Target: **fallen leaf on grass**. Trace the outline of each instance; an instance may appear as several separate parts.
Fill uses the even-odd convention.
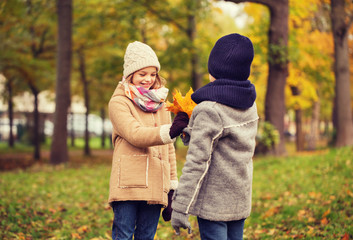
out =
[[[58,211],[52,208],[49,208],[49,211],[53,214],[54,214]]]
[[[88,227],[85,225],[83,226],[82,226],[76,230],[80,233],[84,233],[88,231]]]
[[[75,233],[71,233],[72,240],[73,239],[82,239],[82,238],[79,234]]]
[[[267,193],[261,196],[262,201],[263,200],[268,200],[272,199],[272,195],[269,193]]]
[[[341,240],[349,240],[349,236],[348,233],[345,233],[343,237],[342,236]]]
[[[322,194],[319,192],[320,193],[313,192],[309,192],[308,196],[309,194],[309,198],[310,197],[314,199],[320,199]]]
[[[310,235],[311,235],[315,232],[314,231],[315,228],[311,226],[307,226],[308,228],[307,234]]]
[[[24,233],[20,232],[17,237],[21,240],[25,240],[25,236]]]
[[[349,190],[347,190],[347,194],[351,197],[353,197],[353,193]]]
[[[274,234],[276,230],[274,229],[269,229],[269,232],[268,230],[267,235],[272,235],[270,236],[274,235]]]
[[[297,215],[299,220],[304,220],[302,219],[306,218],[307,212],[306,210],[299,210]]]
[[[267,210],[263,216],[263,218],[267,218],[272,216],[278,213],[279,212],[281,207],[279,206],[275,206],[277,207],[273,207]]]
[[[324,218],[329,214],[331,214],[329,213],[331,212],[329,208],[328,210],[326,210],[322,216],[322,218]]]
[[[328,223],[328,219],[325,217],[320,220],[321,225],[327,225]]]
[[[332,195],[328,198],[331,200],[335,200],[336,198],[336,196]]]

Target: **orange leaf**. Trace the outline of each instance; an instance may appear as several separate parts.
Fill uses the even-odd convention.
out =
[[[347,194],[351,197],[353,197],[353,193],[349,190],[347,190]]]
[[[53,214],[57,212],[58,211],[52,208],[49,208],[49,211]]]
[[[167,101],[166,106],[167,110],[172,112],[175,114],[177,114],[179,112],[184,112],[188,114],[189,118],[190,118],[191,115],[194,108],[197,105],[191,98],[193,91],[191,87],[190,89],[186,94],[185,96],[182,96],[181,92],[177,90],[173,93],[173,103],[171,103]]]
[[[321,219],[320,223],[323,225],[327,225],[328,223],[328,221],[326,217],[325,217]]]
[[[278,205],[277,207],[273,207],[267,210],[264,215],[263,217],[265,218],[270,217],[278,213],[280,209],[280,208]]]
[[[328,210],[326,210],[322,216],[322,218],[326,217],[329,213],[330,215],[330,213],[331,212],[329,208]]]

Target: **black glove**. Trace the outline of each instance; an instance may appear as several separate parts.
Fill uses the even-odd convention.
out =
[[[168,194],[168,205],[162,212],[162,216],[165,222],[166,221],[170,221],[172,212],[172,206],[171,208],[172,203],[172,199],[174,192],[174,190],[170,190]]]
[[[185,127],[187,127],[189,120],[189,119],[188,115],[184,112],[178,112],[175,118],[174,119],[172,126],[171,126],[169,134],[172,139],[180,135]]]

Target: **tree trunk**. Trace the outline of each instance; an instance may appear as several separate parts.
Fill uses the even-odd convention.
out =
[[[287,56],[288,50],[287,51],[288,39],[288,10],[289,12],[288,0],[274,2],[270,8],[271,22],[269,32],[269,72],[265,104],[265,119],[274,125],[278,131],[280,136],[280,143],[275,147],[274,152],[275,155],[281,155],[285,153],[284,123],[285,107],[285,96],[284,92],[286,83],[286,79],[288,75],[288,60]]]
[[[299,105],[299,107],[295,110],[295,114],[296,132],[296,150],[299,151],[303,151],[304,149],[304,137],[302,123],[302,110]],[[291,91],[293,96],[299,96],[300,94],[300,90],[295,86],[291,86]]]
[[[299,151],[303,151],[304,149],[304,139],[302,119],[302,108],[301,110],[300,108],[295,110],[295,114],[296,130],[296,150]]]
[[[14,143],[13,126],[13,82],[11,78],[9,79],[7,79],[6,85],[8,93],[8,108],[9,126],[9,134],[8,145],[11,149],[12,148],[14,147]]]
[[[90,109],[89,98],[89,94],[88,87],[89,83],[86,76],[85,59],[85,57],[83,51],[78,51],[79,65],[79,69],[83,86],[84,94],[84,100],[86,109],[85,116],[85,137],[84,135],[85,142],[84,151],[84,155],[89,156],[91,153],[89,143],[89,138],[90,140],[89,133],[89,120],[88,120]]]
[[[289,5],[288,0],[225,0],[227,1],[237,3],[246,2],[250,2],[262,4],[268,7],[270,12],[270,24],[268,36],[269,36],[269,52],[268,56],[269,60],[269,70],[266,95],[265,100],[265,120],[274,125],[278,131],[280,136],[280,143],[274,148],[273,153],[277,155],[281,155],[285,153],[284,121],[285,111],[285,95],[284,93],[286,81],[288,74],[288,27]]]
[[[33,131],[34,131],[33,135],[34,137],[33,141],[34,147],[34,158],[35,160],[39,160],[40,158],[40,145],[39,126],[39,121],[40,115],[39,117],[38,102],[38,96],[39,92],[36,90],[32,90],[32,92],[34,96],[34,115],[33,113],[34,122]]]
[[[100,114],[102,121],[102,129],[101,142],[101,146],[103,150],[105,147],[105,137],[106,139],[105,133],[105,129],[104,125],[105,121],[105,110],[106,109],[102,108],[101,107]]]
[[[50,162],[53,164],[58,164],[66,162],[69,160],[67,143],[67,119],[68,109],[70,105],[70,83],[71,63],[71,59],[72,51],[71,53],[72,39],[72,0],[57,0],[58,24],[58,31],[57,68],[56,91],[56,107],[54,115],[54,130],[52,143],[50,157]]]
[[[71,110],[70,114],[71,118],[70,119],[70,127],[71,125],[70,130],[71,128],[70,133],[71,147],[74,147],[75,145],[75,137],[74,122],[74,114]]]
[[[351,8],[345,7],[345,3],[353,5],[344,0],[331,0],[331,11],[332,27],[334,42],[334,57],[335,55],[334,69],[336,82],[335,89],[335,115],[334,119],[336,120],[336,136],[335,145],[338,147],[353,145],[353,132],[352,111],[351,104],[350,83],[350,79],[348,38],[348,34],[351,23],[351,21],[346,21],[353,16],[348,16],[345,10]]]
[[[202,81],[201,76],[198,72],[199,66],[199,57],[197,53],[197,48],[195,47],[196,29],[196,21],[194,12],[196,11],[197,7],[199,4],[199,0],[195,0],[197,1],[191,1],[187,2],[189,14],[187,15],[188,24],[186,32],[188,37],[191,44],[191,79],[192,83],[191,85],[194,91],[198,89],[202,86]]]
[[[314,102],[314,103],[311,121],[311,127],[309,136],[308,141],[308,149],[311,150],[315,150],[317,147],[317,142],[319,138],[319,130],[320,112],[320,102],[318,101]]]

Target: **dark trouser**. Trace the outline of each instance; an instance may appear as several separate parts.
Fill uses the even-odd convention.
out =
[[[200,234],[202,240],[241,240],[243,239],[243,235],[244,223],[245,219],[234,221],[225,221],[227,222],[219,221],[211,221],[203,219],[198,217],[198,221]]]
[[[112,229],[112,240],[131,240],[134,235],[134,240],[141,240],[139,239],[149,240],[149,239],[153,240],[155,235],[160,215],[161,207],[163,205],[148,205],[146,201],[121,201],[117,202],[113,202],[112,205],[114,213],[114,219]]]

